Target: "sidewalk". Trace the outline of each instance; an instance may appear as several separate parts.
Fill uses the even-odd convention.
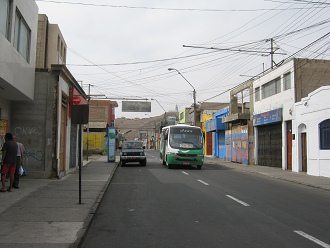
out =
[[[93,161],[82,167],[82,204],[79,206],[79,172],[78,170],[62,179],[29,179],[29,177],[22,177],[20,183],[20,189],[10,192],[0,193],[0,248],[11,248],[15,247],[34,248],[44,247],[51,248],[77,247],[78,244],[89,224],[117,167],[117,163],[107,163],[105,156]]]
[[[300,173],[284,170],[280,168],[271,167],[254,165],[246,165],[225,161],[221,159],[214,157],[205,157],[205,162],[210,164],[221,165],[237,170],[242,171],[248,173],[254,173],[278,179],[292,182],[312,187],[330,191],[330,178],[307,175],[307,174],[303,172],[298,172]]]

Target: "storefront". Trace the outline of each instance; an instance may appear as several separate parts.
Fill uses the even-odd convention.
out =
[[[206,122],[206,129],[207,133],[212,133],[214,139],[213,146],[213,156],[224,159],[225,157],[226,152],[225,139],[225,133],[226,127],[227,125],[223,123],[222,119],[229,114],[229,108],[224,108],[215,113],[213,119]]]
[[[201,126],[204,137],[204,154],[209,156],[213,155],[213,137],[212,132],[208,132],[206,127],[206,123],[210,120],[212,120],[213,115],[211,114],[206,113],[202,113],[202,117]]]
[[[253,120],[253,125],[255,129],[256,158],[256,162],[258,165],[276,167],[282,168],[282,108],[276,109],[266,112],[259,114],[254,115]]]
[[[251,150],[251,146],[253,146],[253,142],[248,141],[253,137],[252,125],[250,119],[250,113],[236,113],[223,118],[223,122],[227,124],[228,128],[225,131],[225,160],[229,161],[243,164],[247,165],[250,164],[252,156],[250,154]]]

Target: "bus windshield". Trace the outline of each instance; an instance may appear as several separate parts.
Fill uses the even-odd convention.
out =
[[[172,127],[170,131],[169,139],[169,143],[172,148],[181,149],[202,149],[203,147],[203,136],[201,130],[196,128],[182,127]]]

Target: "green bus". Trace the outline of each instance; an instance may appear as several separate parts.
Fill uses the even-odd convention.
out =
[[[162,128],[161,136],[160,149],[160,157],[164,166],[165,164],[169,169],[175,166],[179,166],[188,165],[196,167],[197,169],[201,169],[204,161],[204,147],[203,134],[201,128],[194,126],[179,124],[173,125]]]

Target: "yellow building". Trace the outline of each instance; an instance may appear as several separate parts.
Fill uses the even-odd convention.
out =
[[[206,130],[206,122],[209,120],[213,119],[213,114],[203,113],[201,113],[201,126],[204,137],[204,154],[207,155],[212,155],[213,150],[212,143],[213,145],[212,134],[211,132],[207,133]]]

